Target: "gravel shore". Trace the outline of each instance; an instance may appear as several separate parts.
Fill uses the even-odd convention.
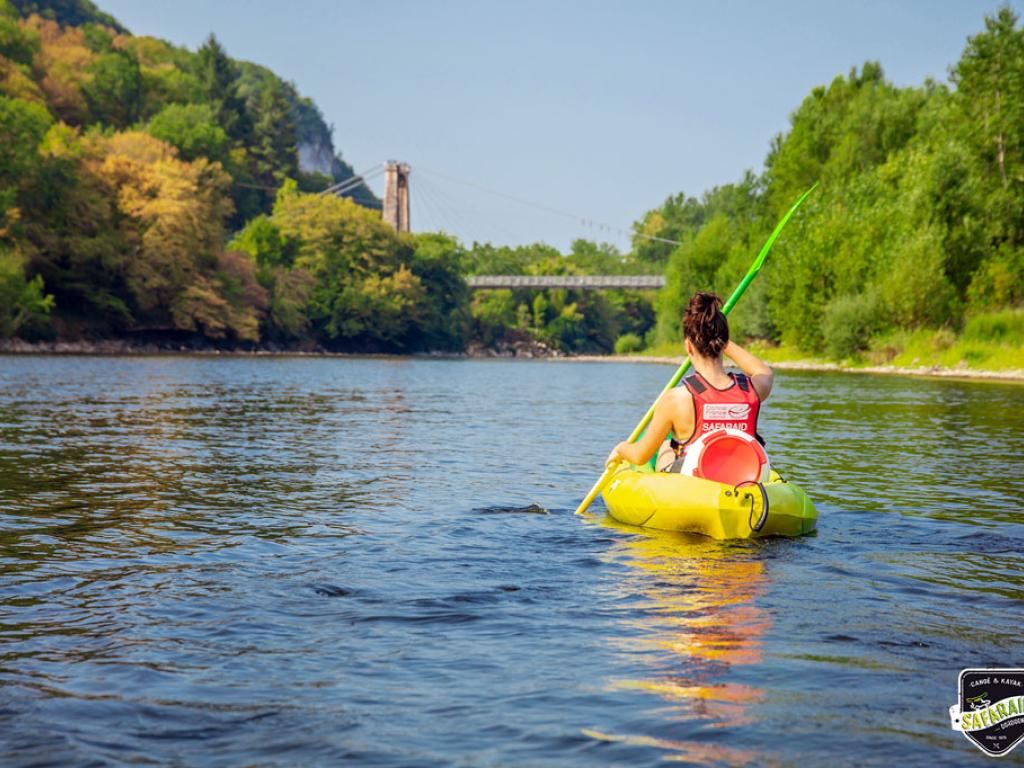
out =
[[[948,368],[940,366],[925,366],[913,367],[882,365],[858,367],[812,361],[790,361],[776,362],[766,361],[774,368],[781,370],[824,371],[835,371],[853,373],[899,375],[967,379],[980,379],[1014,381],[1024,381],[1024,370],[988,371],[964,367]],[[679,366],[685,358],[679,357],[625,355],[621,356],[611,355],[605,356],[585,355],[560,358],[558,359],[582,362],[619,362],[659,364]]]

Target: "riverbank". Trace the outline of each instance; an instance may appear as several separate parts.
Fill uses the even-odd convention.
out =
[[[913,367],[886,365],[872,365],[856,366],[812,360],[771,361],[766,359],[774,368],[782,370],[815,371],[829,371],[851,373],[895,375],[926,377],[1008,380],[1024,382],[1024,369],[1014,369],[1001,371],[979,370],[965,367],[951,368],[940,366],[923,366]],[[646,355],[581,355],[561,359],[577,362],[617,362],[642,363],[679,366],[685,358],[681,357]]]
[[[279,348],[268,346],[243,346],[220,345],[204,340],[197,341],[187,340],[140,341],[133,339],[115,339],[40,341],[29,342],[21,339],[0,339],[0,354],[49,355],[143,356],[188,354],[229,355],[273,355],[277,354],[300,355],[324,355],[332,353],[316,347],[306,348]]]
[[[855,357],[839,361],[810,356],[804,351],[790,345],[759,341],[752,341],[747,348],[776,368],[783,370],[835,371],[854,373],[972,379],[1024,381],[1024,347],[1018,333],[992,334],[994,338],[981,338],[977,335],[965,334],[958,337],[947,330],[897,331],[872,340],[871,347]],[[615,356],[611,359],[679,365],[683,358],[677,354],[678,345],[662,345],[631,355]]]
[[[472,341],[463,352],[428,352],[406,353],[391,351],[359,350],[332,350],[313,343],[286,345],[268,343],[244,344],[209,339],[198,334],[151,335],[146,337],[101,339],[85,339],[41,341],[28,341],[17,338],[0,339],[0,354],[84,355],[141,356],[186,354],[191,355],[323,356],[360,357],[450,357],[531,359],[540,358],[564,358],[564,353],[524,333],[512,333],[488,346]]]
[[[120,339],[32,342],[16,339],[1,339],[0,344],[0,355],[114,356],[135,357],[164,356],[237,356],[241,357],[264,356],[299,357],[385,358],[494,359],[572,359],[563,353],[539,342],[511,342],[489,347],[473,344],[463,352],[389,352],[329,350],[318,346],[279,346],[263,345],[253,346],[221,345],[210,343],[154,343]]]
[[[615,355],[566,355],[543,345],[510,344],[495,348],[473,345],[465,353],[421,353],[409,354],[331,351],[321,348],[253,347],[220,347],[206,344],[142,343],[121,339],[81,341],[29,342],[17,339],[0,340],[0,354],[33,355],[131,356],[195,355],[202,356],[277,356],[308,357],[395,358],[409,357],[436,358],[554,360],[573,362],[636,363],[679,366],[684,358],[680,356],[653,354]],[[955,366],[932,365],[844,364],[809,358],[793,357],[791,350],[755,346],[751,349],[779,370],[822,371],[927,377],[1012,381],[1024,381],[1024,368],[993,370],[973,368],[962,362]]]

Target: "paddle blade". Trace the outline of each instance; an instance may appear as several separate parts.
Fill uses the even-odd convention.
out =
[[[780,220],[762,247],[747,273],[725,304],[722,311],[727,315],[759,272],[777,239],[790,219],[814,190],[818,186],[818,181],[802,194]]]

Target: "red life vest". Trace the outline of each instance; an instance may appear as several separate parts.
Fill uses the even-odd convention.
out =
[[[729,374],[734,383],[725,389],[717,389],[709,384],[700,374],[696,373],[682,380],[691,394],[694,402],[694,430],[688,439],[682,442],[673,441],[677,455],[681,455],[687,446],[700,436],[719,429],[732,428],[753,436],[763,443],[757,432],[757,423],[760,405],[760,400],[748,377],[741,373]]]

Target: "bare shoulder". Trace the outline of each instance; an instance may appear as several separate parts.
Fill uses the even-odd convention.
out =
[[[665,394],[664,399],[665,404],[670,408],[673,413],[677,413],[681,410],[684,413],[689,413],[691,408],[692,400],[692,396],[688,388],[684,386],[680,386],[672,389]]]
[[[666,395],[674,398],[677,402],[684,403],[689,403],[692,399],[692,394],[687,386],[676,386],[669,391]]]

